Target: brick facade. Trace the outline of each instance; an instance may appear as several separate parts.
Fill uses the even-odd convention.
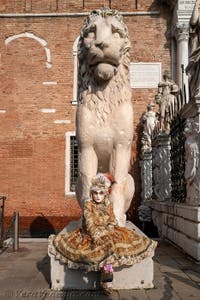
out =
[[[7,221],[15,209],[19,211],[21,232],[25,234],[30,230],[32,235],[36,232],[59,230],[70,220],[79,218],[81,212],[74,196],[65,196],[65,132],[75,131],[75,115],[76,107],[71,104],[73,96],[73,44],[78,35],[85,16],[55,16],[21,17],[0,17],[0,26],[0,126],[1,130],[0,141],[0,194],[7,196],[6,207]],[[129,11],[160,11],[160,15],[137,15],[125,16],[124,19],[128,27],[132,46],[131,51],[131,62],[162,62],[162,70],[170,68],[170,58],[169,27],[171,15],[167,9],[155,4],[153,0],[112,1],[62,0],[23,0],[1,0],[0,5],[0,14],[33,13],[31,14],[47,13],[88,12],[92,9],[100,7],[104,5],[124,12]],[[136,184],[136,192],[129,215],[134,222],[136,210],[140,200],[139,140],[140,135],[139,120],[149,101],[154,99],[156,89],[133,89],[133,102],[135,117],[135,130],[133,148],[133,164],[132,171]]]

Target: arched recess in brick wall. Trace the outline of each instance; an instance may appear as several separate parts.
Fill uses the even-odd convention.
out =
[[[50,91],[48,87],[42,83],[45,82],[51,77],[55,70],[47,68],[47,63],[51,63],[50,51],[45,52],[45,46],[47,49],[47,42],[41,39],[32,33],[26,32],[18,34],[7,36],[4,41],[5,47],[2,47],[2,53],[1,57],[2,65],[2,71],[1,75],[2,81],[2,89],[1,91],[5,109],[6,109],[7,135],[10,139],[20,138],[32,138],[35,136],[41,136],[44,129],[43,119],[41,117],[41,108],[48,108],[52,101],[49,100]],[[56,88],[52,85],[51,90]]]
[[[47,42],[43,39],[37,36],[32,33],[28,32],[23,32],[25,33],[22,33],[10,36],[11,37],[6,38],[5,43],[7,45],[11,42],[17,39],[22,38],[28,38],[33,39],[40,43],[41,46],[44,47],[45,52],[46,56],[46,61],[45,63],[47,68],[51,68],[52,67],[51,58],[51,54],[50,50],[47,46]]]

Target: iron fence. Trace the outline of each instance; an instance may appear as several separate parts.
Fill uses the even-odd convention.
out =
[[[185,172],[185,137],[184,132],[185,124],[186,120],[179,115],[176,115],[178,116],[172,120],[171,127],[170,135],[171,137],[171,174],[172,190],[171,194],[173,203],[174,202],[183,203],[186,201],[186,183],[184,174]]]

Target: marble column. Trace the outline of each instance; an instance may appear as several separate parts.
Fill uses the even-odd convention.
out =
[[[188,81],[188,77],[186,74],[185,70],[188,64],[188,55],[189,57],[188,51],[189,31],[189,27],[184,25],[181,25],[177,26],[176,34],[177,46],[177,80],[178,84],[181,89],[185,88],[186,104],[189,100],[189,94]]]
[[[173,12],[173,23],[172,36],[176,39],[177,57],[176,61],[177,67],[177,69],[176,80],[179,85],[180,88],[182,88],[182,80],[185,85],[186,95],[186,102],[190,101],[189,100],[188,78],[187,77],[185,73],[183,77],[182,75],[182,70],[181,65],[185,65],[184,66],[185,69],[188,63],[188,50],[189,30],[189,26],[190,20],[194,6],[196,0],[177,0]]]

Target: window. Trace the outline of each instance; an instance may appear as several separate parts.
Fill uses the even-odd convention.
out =
[[[70,159],[71,163],[70,170],[70,190],[73,192],[75,192],[76,180],[77,182],[78,174],[78,145],[77,141],[76,136],[71,136],[70,139]]]
[[[65,178],[65,195],[74,195],[75,193],[75,189],[76,183],[78,176],[78,145],[77,140],[75,134],[75,132],[67,132],[66,135],[66,156],[65,161],[66,159]]]

